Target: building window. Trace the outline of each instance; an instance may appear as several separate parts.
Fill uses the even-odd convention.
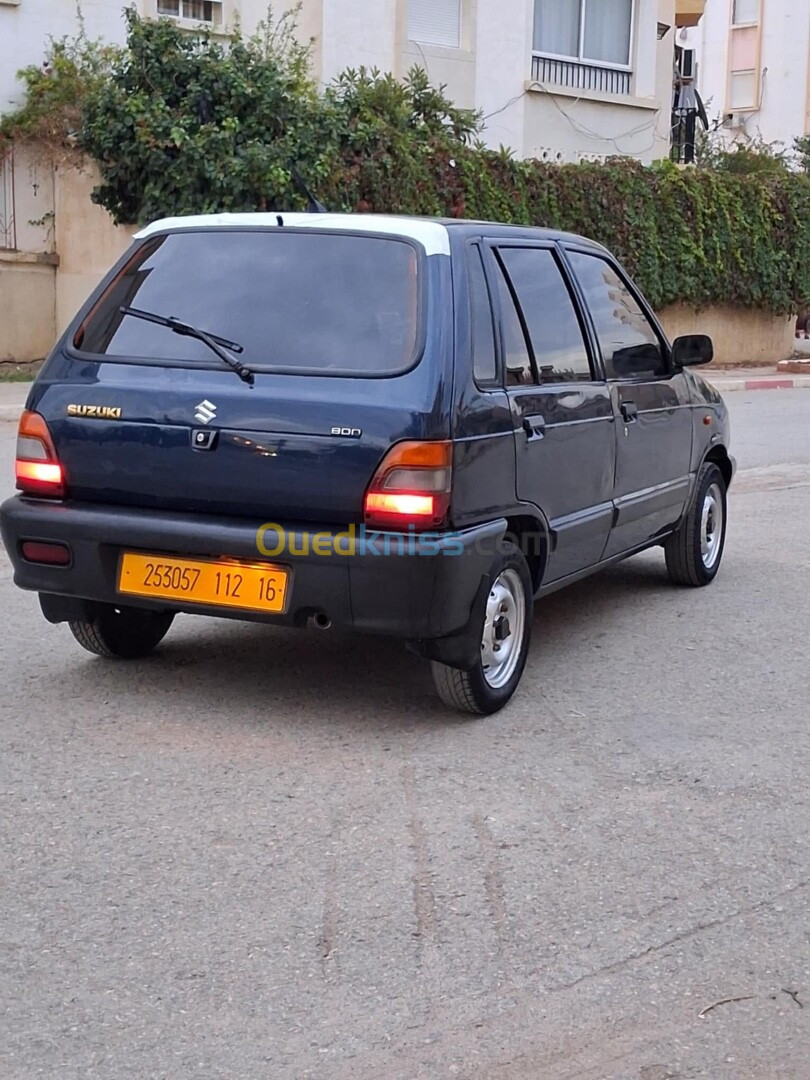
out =
[[[408,38],[413,41],[456,49],[460,48],[461,28],[461,0],[408,0]]]
[[[157,0],[157,11],[158,15],[213,25],[220,25],[222,21],[222,0]]]
[[[734,0],[733,5],[732,21],[735,26],[757,24],[759,20],[759,12],[760,0]]]
[[[547,56],[587,63],[625,68],[630,68],[633,19],[633,0],[535,0],[533,52]]]
[[[758,107],[760,84],[761,25],[760,0],[734,0],[732,11],[732,24],[730,32],[727,111],[751,111]]]

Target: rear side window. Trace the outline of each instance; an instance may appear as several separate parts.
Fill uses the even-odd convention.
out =
[[[474,378],[478,384],[492,383],[497,375],[497,370],[494,331],[491,302],[484,269],[481,250],[477,245],[469,249],[468,254],[469,288],[471,308],[471,330]]]
[[[538,373],[538,381],[542,384],[592,379],[589,357],[578,315],[556,259],[551,250],[538,248],[516,247],[499,249],[499,254],[505,266],[520,304],[531,342]]]
[[[503,349],[507,386],[534,384],[534,378],[531,360],[523,330],[513,297],[501,266],[497,264],[496,276],[499,298]]]
[[[408,369],[415,360],[419,337],[418,257],[413,245],[393,238],[320,233],[282,228],[263,231],[187,231],[156,237],[139,249],[98,303],[73,341],[79,350],[122,360],[211,364],[211,354],[201,342],[121,313],[122,305],[177,319],[243,346],[242,361],[255,370],[279,370],[304,373],[367,376],[393,375]]]
[[[669,374],[659,337],[637,301],[613,267],[604,259],[578,252],[569,252],[569,257],[584,294],[594,321],[608,379],[635,378],[654,378]]]

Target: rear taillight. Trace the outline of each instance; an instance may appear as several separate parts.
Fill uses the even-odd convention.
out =
[[[398,530],[412,527],[421,531],[446,525],[450,502],[452,470],[452,443],[443,441],[411,442],[396,444],[384,457],[366,493],[364,504],[365,523],[369,526]]]
[[[58,458],[52,438],[45,421],[40,415],[34,412],[26,411],[21,418],[18,431],[15,472],[17,488],[26,494],[55,498],[63,498],[65,492],[64,473]]]

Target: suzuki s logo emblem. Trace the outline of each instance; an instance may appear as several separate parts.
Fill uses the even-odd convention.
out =
[[[208,424],[216,418],[217,406],[213,403],[206,399],[197,405],[194,416],[197,421],[201,423]]]

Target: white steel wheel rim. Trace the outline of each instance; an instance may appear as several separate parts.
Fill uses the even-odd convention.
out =
[[[503,571],[491,586],[487,602],[481,646],[481,659],[484,678],[490,688],[499,689],[506,685],[512,677],[521,659],[526,618],[524,586],[519,573],[511,568]]]
[[[709,570],[713,569],[719,558],[723,534],[724,514],[722,495],[718,484],[714,483],[709,487],[704,498],[701,514],[700,534],[701,556],[705,569]]]

